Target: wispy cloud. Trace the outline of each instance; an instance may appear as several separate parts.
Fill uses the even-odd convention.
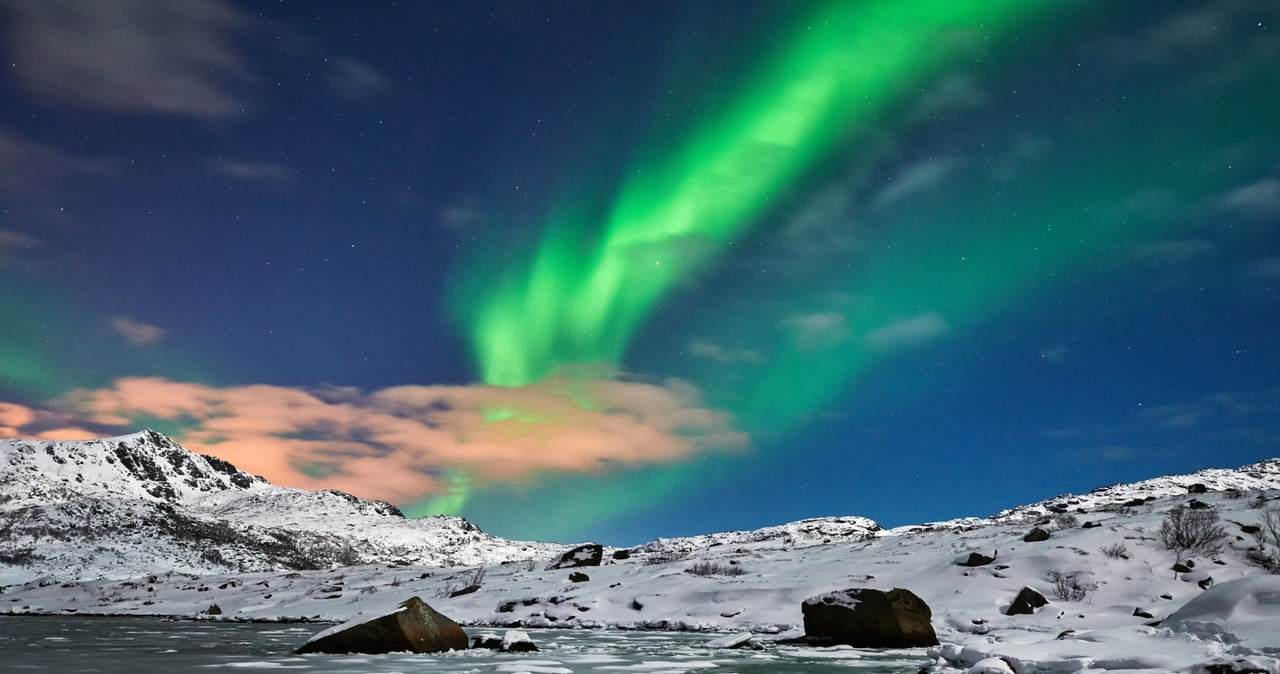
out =
[[[1134,255],[1140,259],[1151,264],[1161,266],[1171,266],[1185,263],[1199,257],[1209,256],[1218,252],[1218,246],[1214,242],[1203,239],[1177,239],[1137,245],[1133,248]]]
[[[252,25],[248,17],[219,0],[184,0],[180,2],[156,2],[137,0],[46,2],[42,0],[5,0],[10,20],[6,28],[13,71],[24,88],[49,102],[88,109],[173,114],[216,120],[237,114],[242,107],[233,90],[235,84],[251,79],[232,38]]]
[[[1274,257],[1256,260],[1245,267],[1245,275],[1259,279],[1272,279],[1280,277],[1280,257]]]
[[[1143,39],[1137,43],[1135,51],[1143,57],[1155,59],[1165,59],[1177,53],[1211,48],[1229,36],[1227,17],[1220,7],[1208,3],[1192,10],[1176,14],[1155,25]]]
[[[0,130],[0,190],[24,195],[39,192],[44,193],[49,191],[50,183],[67,174],[111,170],[112,165],[105,160],[78,158],[53,147],[33,142]]]
[[[765,359],[761,352],[749,349],[737,349],[731,348],[705,340],[695,340],[690,342],[687,348],[688,353],[692,356],[725,364],[736,363],[762,363]]]
[[[349,58],[337,58],[329,61],[329,69],[328,82],[331,89],[341,97],[354,100],[359,100],[390,90],[391,80],[367,63]]]
[[[919,345],[933,340],[947,333],[950,328],[941,313],[929,312],[892,323],[871,332],[866,337],[867,344],[878,349],[891,349]]]
[[[11,438],[20,437],[45,440],[59,440],[92,437],[95,433],[82,427],[68,426],[65,415],[50,411],[37,409],[20,404],[0,401],[0,438]]]
[[[797,348],[802,351],[810,351],[837,345],[847,340],[851,333],[844,314],[837,311],[823,311],[810,313],[794,314],[783,320],[783,327],[790,332]]]
[[[1073,450],[1059,454],[1060,457],[1092,462],[1111,462],[1132,460],[1138,458],[1139,454],[1134,448],[1126,445],[1106,445]]]
[[[1070,351],[1069,347],[1061,343],[1056,343],[1051,347],[1040,350],[1040,357],[1043,361],[1051,363],[1059,363],[1065,360]]]
[[[919,196],[939,187],[962,166],[962,161],[954,156],[940,159],[932,159],[909,166],[904,169],[872,197],[872,205],[877,208],[883,208],[902,201],[913,196]]]
[[[1245,442],[1266,446],[1280,436],[1280,403],[1280,388],[1247,392],[1219,392],[1196,399],[1142,407],[1113,423],[1091,424],[1055,429],[1040,433],[1045,438],[1083,446],[1088,449],[1065,449],[1064,453],[1090,452],[1099,447],[1124,446],[1128,447],[1157,446],[1172,448],[1183,446],[1209,447],[1225,438],[1237,444]]]
[[[117,316],[109,319],[109,326],[128,342],[135,346],[144,346],[153,345],[161,341],[168,331],[161,327],[145,323],[123,316]]]
[[[38,251],[41,247],[41,243],[32,237],[16,232],[0,229],[0,269],[23,257],[30,257],[33,251]]]
[[[293,177],[295,173],[283,164],[271,162],[259,162],[219,159],[213,163],[213,170],[220,174],[247,180],[272,181],[281,180]]]
[[[1251,218],[1268,218],[1280,216],[1280,179],[1274,178],[1267,178],[1237,188],[1226,194],[1220,202],[1221,209],[1227,212]]]
[[[219,456],[276,483],[309,489],[336,488],[359,495],[405,503],[448,490],[439,477],[446,470],[463,470],[475,483],[528,481],[545,472],[597,473],[620,467],[674,463],[703,452],[741,448],[748,436],[733,428],[729,415],[701,406],[696,388],[679,381],[653,383],[556,377],[525,387],[457,386],[402,386],[366,393],[350,388],[315,390],[263,385],[220,387],[154,378],[123,378],[107,389],[74,391],[64,402],[64,427],[133,429],[141,420],[160,419],[184,425],[179,441],[193,451]],[[9,410],[8,435],[20,435],[26,422],[20,410]]]
[[[1106,54],[1108,67],[1126,64],[1136,67],[1164,67],[1177,63],[1181,70],[1181,78],[1172,95],[1202,95],[1206,87],[1216,87],[1273,68],[1280,40],[1273,31],[1263,29],[1273,15],[1274,3],[1269,0],[1206,0],[1161,18],[1158,13],[1146,26],[1101,48],[1091,45],[1085,46],[1089,53]]]

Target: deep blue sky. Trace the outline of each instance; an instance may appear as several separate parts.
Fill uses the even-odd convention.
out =
[[[974,514],[1114,482],[1280,455],[1280,7],[1266,0],[991,4],[980,22],[917,0],[877,14],[875,2],[451,2],[407,3],[0,0],[0,436],[87,437],[153,427],[282,483],[394,500],[416,513],[455,512],[502,536],[622,543],[826,515],[864,514],[890,526]],[[652,302],[608,305],[605,323],[631,317],[621,346],[588,345],[569,317],[598,290],[592,269],[622,236],[612,229],[629,196],[641,192],[660,214],[685,203],[687,183],[754,202],[714,232],[699,230],[627,250],[679,267]],[[751,171],[781,171],[771,155],[733,163],[723,183],[705,180],[721,130],[742,118],[744,133],[808,114],[814,126],[775,148],[790,172],[760,188]],[[501,350],[539,359],[552,376],[517,382],[493,376],[483,316],[500,314],[530,331]],[[855,96],[802,109],[788,95],[829,69],[822,83]],[[527,293],[547,252],[565,240],[548,294]],[[809,36],[845,20],[853,56]],[[533,354],[540,325],[556,334],[550,354]],[[631,237],[670,227],[641,219]],[[941,24],[937,38],[894,52]]]

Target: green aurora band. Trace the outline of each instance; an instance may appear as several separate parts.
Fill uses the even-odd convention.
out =
[[[943,334],[959,335],[990,322],[997,311],[1021,312],[1043,292],[1065,292],[1073,273],[1121,258],[1130,243],[1172,236],[1223,216],[1217,201],[1228,191],[1268,170],[1280,145],[1280,131],[1266,111],[1280,108],[1280,93],[1261,71],[1179,92],[1136,71],[1114,76],[1126,97],[1045,111],[1035,120],[1009,113],[1008,130],[988,133],[987,142],[1011,144],[1020,129],[1048,132],[1052,145],[1002,176],[995,146],[971,158],[978,162],[925,198],[896,206],[879,224],[874,253],[825,281],[824,290],[855,299],[840,311],[848,338],[815,347],[778,328],[776,315],[745,314],[729,302],[710,306],[692,320],[693,335],[729,330],[768,356],[766,363],[737,366],[751,371],[715,399],[759,438],[776,438],[846,392],[854,379],[899,352],[866,339],[882,328],[923,316],[936,316]],[[698,126],[704,133],[627,184],[598,238],[578,222],[553,221],[531,266],[481,303],[472,326],[483,375],[492,383],[519,384],[540,377],[560,364],[589,361],[620,362],[633,332],[672,286],[748,226],[827,149],[846,149],[879,111],[890,111],[904,81],[916,86],[944,64],[942,58],[921,62],[905,57],[925,41],[893,34],[891,14],[939,9],[982,22],[984,36],[1047,13],[1042,3],[897,3],[893,9],[866,10],[853,2],[829,7],[831,32],[802,36],[760,82],[716,123]],[[740,460],[710,458],[675,466],[650,468],[601,478],[586,489],[579,478],[549,476],[542,487],[487,489],[472,494],[466,510],[481,519],[503,517],[511,530],[547,538],[580,536],[594,526],[652,505],[690,486],[731,479],[746,468]],[[854,40],[837,41],[840,30],[863,36],[865,50],[876,37],[905,50],[876,49],[873,63],[894,73],[883,79],[861,72],[853,83],[839,67],[811,69],[835,80],[828,97],[803,97],[781,74],[807,59],[852,64]],[[752,126],[783,116],[781,108],[795,116],[791,145],[769,146]],[[786,462],[785,450],[765,440],[763,463]],[[513,512],[510,502],[539,502],[536,512]],[[879,12],[878,32],[863,32],[870,20],[868,12]],[[700,249],[701,256],[678,255],[682,247]],[[705,373],[699,383],[725,378]],[[735,161],[754,169],[735,173]]]
[[[783,50],[717,118],[696,126],[690,140],[673,152],[635,170],[636,179],[623,185],[609,215],[598,229],[565,212],[547,224],[545,236],[527,269],[477,275],[483,284],[502,278],[497,290],[486,284],[458,305],[479,308],[467,318],[483,382],[514,387],[539,380],[567,363],[620,363],[636,329],[673,286],[716,257],[719,251],[747,228],[830,149],[862,129],[960,55],[970,52],[975,38],[996,36],[1059,3],[1042,0],[918,0],[887,3],[835,0],[799,22]]]
[[[578,205],[559,209],[546,223],[544,237],[528,264],[493,269],[483,262],[455,296],[455,306],[467,325],[483,382],[502,386],[525,386],[568,366],[599,363],[610,373],[619,366],[637,329],[673,287],[713,262],[725,247],[748,230],[833,149],[866,131],[956,60],[980,50],[1059,5],[1051,0],[916,0],[887,3],[836,0],[821,3],[795,24],[779,50],[714,118],[693,126],[688,141],[631,171],[600,226]],[[466,476],[454,475],[449,492],[411,509],[415,513],[457,513],[467,504],[471,490]]]

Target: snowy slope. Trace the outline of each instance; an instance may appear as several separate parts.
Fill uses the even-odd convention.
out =
[[[813,518],[755,530],[724,532],[689,537],[671,538],[659,538],[632,549],[633,552],[654,553],[688,553],[718,546],[768,542],[791,546],[823,545],[838,542],[854,542],[866,540],[875,536],[883,530],[876,522],[864,517],[849,516],[841,517]]]
[[[235,571],[273,571],[325,568],[335,565],[376,562],[427,565],[482,564],[551,557],[565,546],[509,541],[486,534],[459,517],[442,517],[408,520],[391,504],[367,501],[336,491],[310,492],[274,486],[219,459],[192,454],[157,432],[145,431],[133,435],[80,442],[0,441],[0,583],[20,581],[55,573],[62,579],[137,577],[164,570],[201,574]]]
[[[909,588],[933,607],[933,622],[945,646],[918,655],[940,674],[977,667],[974,672],[1015,670],[1018,674],[1096,670],[1188,671],[1194,665],[1242,658],[1262,672],[1280,673],[1280,596],[1270,576],[1249,560],[1253,529],[1272,508],[1280,514],[1280,461],[1270,460],[1235,470],[1210,470],[1102,488],[1085,495],[1066,495],[989,516],[884,530],[864,518],[824,518],[757,530],[660,541],[606,554],[604,566],[553,570],[540,558],[514,555],[457,568],[383,562],[310,571],[160,572],[160,566],[131,580],[76,580],[60,570],[0,587],[0,612],[199,615],[215,602],[228,619],[315,618],[340,621],[384,611],[415,594],[466,626],[639,628],[784,633],[802,624],[800,605],[809,596],[846,587]],[[1181,505],[1216,513],[1227,535],[1220,553],[1187,555],[1195,566],[1188,572],[1174,572],[1174,555],[1161,544],[1157,533],[1171,509]],[[295,516],[253,500],[277,488],[255,483],[248,488],[192,496],[196,513],[243,518],[265,509],[282,519]],[[1003,615],[1022,587],[1038,589],[1051,602],[1033,615]],[[976,551],[995,560],[976,568],[959,565]],[[1050,533],[1048,540],[1027,542],[1024,536],[1037,525]],[[1081,592],[1071,598],[1054,578],[1070,579]],[[336,508],[341,496],[315,497]],[[570,581],[573,572],[586,573],[588,580]],[[281,490],[306,503],[305,493]],[[294,524],[309,525],[302,514]]]

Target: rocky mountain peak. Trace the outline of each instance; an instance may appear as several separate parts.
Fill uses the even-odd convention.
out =
[[[63,441],[11,440],[0,442],[0,465],[7,465],[6,476],[16,484],[10,485],[10,496],[15,497],[26,491],[33,497],[84,495],[111,495],[174,503],[217,492],[233,490],[248,490],[266,484],[263,480],[239,470],[226,460],[190,453],[164,434],[148,429],[134,434],[97,440]]]

